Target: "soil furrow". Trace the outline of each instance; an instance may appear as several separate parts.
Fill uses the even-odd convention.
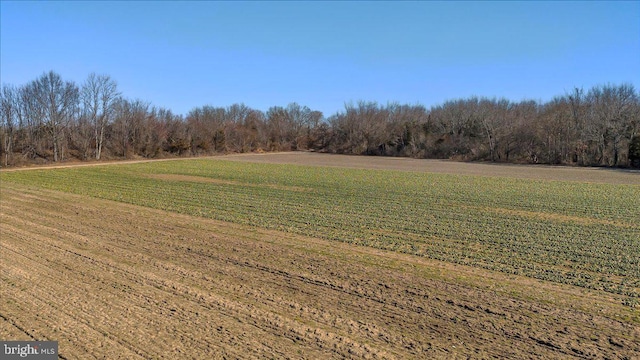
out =
[[[640,354],[640,331],[636,323],[621,319],[627,313],[610,294],[587,291],[581,299],[577,288],[553,284],[530,290],[533,280],[438,262],[417,257],[171,213],[73,195],[12,185],[2,189],[0,208],[0,279],[3,285],[0,306],[0,335],[60,339],[62,354],[69,358],[140,356],[146,358],[479,358],[552,358],[633,357]]]

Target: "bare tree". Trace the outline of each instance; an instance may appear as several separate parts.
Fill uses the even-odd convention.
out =
[[[8,85],[3,85],[0,95],[0,136],[2,139],[2,147],[0,148],[4,154],[4,166],[8,166],[9,162],[9,159],[12,155],[17,122],[18,108],[18,91],[14,86]]]
[[[288,114],[285,108],[278,106],[274,106],[269,108],[266,114],[268,133],[268,142],[267,146],[269,150],[282,150],[285,146],[284,144],[289,142],[287,129],[288,127]]]
[[[24,115],[23,120],[25,131],[25,145],[23,150],[23,154],[26,158],[33,159],[39,157],[46,158],[44,151],[48,146],[45,142],[49,139],[45,135],[46,130],[45,119],[45,111],[38,103],[36,95],[37,90],[34,81],[20,88],[19,103],[19,107]]]
[[[236,103],[226,108],[224,112],[224,132],[225,144],[224,151],[243,152],[248,151],[249,136],[245,131],[246,119],[252,111],[252,109],[242,103],[238,104]]]
[[[117,148],[124,158],[128,158],[134,154],[142,154],[149,145],[149,128],[146,123],[147,118],[149,114],[150,103],[138,99],[134,100],[130,100],[119,98],[115,103],[115,116],[113,124],[113,137]]]
[[[602,165],[607,165],[618,166],[620,163],[620,151],[625,148],[624,144],[631,140],[633,135],[635,126],[633,125],[634,119],[638,119],[637,108],[638,97],[633,86],[628,84],[624,84],[619,86],[607,85],[593,87],[588,93],[586,98],[590,106],[589,119],[589,130],[594,135],[598,142],[598,148],[600,153],[599,162]]]
[[[224,150],[225,144],[225,136],[224,127],[226,110],[223,108],[218,108],[207,105],[196,108],[190,111],[186,118],[187,123],[192,132],[191,145],[191,150],[194,155],[201,152],[207,153],[220,151]]]
[[[95,141],[93,128],[86,113],[81,110],[75,121],[70,126],[69,133],[68,135],[70,152],[75,150],[79,157],[83,160],[87,160],[91,155]]]
[[[509,121],[507,125],[507,129],[504,142],[505,161],[526,161],[534,163],[538,161],[538,155],[536,150],[537,140],[535,134],[535,126],[538,114],[538,103],[531,100],[525,100],[516,104],[512,104],[509,114]]]
[[[313,120],[311,114],[312,112],[310,108],[306,106],[302,106],[295,102],[288,104],[286,109],[289,131],[292,139],[291,148],[295,150],[302,149],[306,149],[309,142],[310,131]]]
[[[324,128],[326,128],[326,124],[321,124],[323,119],[323,113],[320,111],[312,111],[309,115],[309,121],[307,129],[307,148],[314,149],[324,147],[323,134]],[[321,131],[321,125],[325,125]]]
[[[53,149],[53,158],[54,162],[64,159],[64,150],[63,145],[64,135],[64,131],[67,125],[72,119],[78,105],[78,87],[72,82],[64,82],[58,73],[52,71],[45,73],[29,85],[29,92],[35,101],[31,104],[40,109],[30,109],[36,114],[41,114],[43,122],[47,131],[51,138]]]
[[[223,151],[240,152],[266,150],[311,149],[356,154],[433,157],[472,160],[512,161],[617,166],[638,163],[640,143],[640,96],[631,84],[596,86],[586,91],[577,89],[544,103],[533,101],[512,102],[508,100],[472,97],[447,101],[428,110],[421,106],[389,103],[385,106],[365,101],[345,104],[345,109],[324,120],[322,113],[296,103],[269,108],[266,114],[242,104],[220,107],[205,106],[193,109],[184,119],[161,107],[152,107],[149,103],[121,98],[115,81],[106,75],[90,74],[79,90],[72,82],[63,82],[58,74],[50,72],[21,87],[4,86],[0,95],[0,156],[5,166],[18,160],[13,154],[21,154],[28,162],[43,159],[63,160],[66,154],[83,159],[93,156],[98,160],[107,153],[134,156],[156,157],[171,153],[196,155]]]
[[[96,160],[100,160],[104,142],[105,134],[105,128],[113,119],[116,101],[120,95],[117,89],[117,83],[107,75],[98,75],[91,73],[83,85],[81,91],[81,98],[85,115],[93,128],[95,144],[95,156]]]
[[[587,110],[587,104],[585,92],[582,88],[575,88],[570,94],[566,95],[569,103],[571,116],[571,124],[574,130],[571,142],[571,146],[573,149],[573,162],[583,165],[589,163],[589,140],[586,126]]]

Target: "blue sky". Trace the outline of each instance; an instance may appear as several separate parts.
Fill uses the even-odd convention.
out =
[[[514,100],[530,99],[546,101],[575,87],[589,88],[597,84],[626,82],[640,88],[640,2],[554,2],[247,2],[63,2],[24,2],[2,1],[0,25],[0,76],[2,83],[21,85],[52,69],[65,79],[82,83],[90,73],[107,74],[116,80],[123,95],[148,101],[181,114],[201,105],[226,106],[239,102],[264,111],[273,105],[284,106],[293,101],[324,113],[327,117],[344,108],[345,102],[364,100],[385,104],[391,101],[429,106],[451,99],[471,96],[504,97]]]

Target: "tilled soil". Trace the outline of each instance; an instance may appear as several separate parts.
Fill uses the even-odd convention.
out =
[[[637,311],[621,305],[612,295],[450,264],[417,257],[176,214],[108,201],[3,183],[0,196],[0,340],[59,340],[60,357],[65,359],[116,358],[208,359],[213,358],[395,358],[400,359],[455,358],[640,358],[640,330]]]
[[[447,160],[421,159],[398,157],[366,156],[344,155],[309,152],[284,152],[280,153],[244,154],[235,154],[210,158],[214,159],[253,162],[340,167],[425,172],[453,174],[460,175],[499,177],[562,181],[568,181],[640,185],[640,170],[607,168],[536,165],[526,165],[503,163],[473,162],[463,162]]]

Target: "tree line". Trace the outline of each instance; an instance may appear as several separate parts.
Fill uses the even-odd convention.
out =
[[[320,112],[296,103],[271,107],[265,112],[238,103],[225,107],[202,106],[192,109],[186,116],[174,114],[170,109],[153,106],[148,102],[124,97],[118,89],[117,82],[108,75],[90,74],[81,85],[66,80],[52,70],[22,86],[3,84],[0,95],[0,154],[3,166],[64,161],[69,160],[151,158],[206,155],[215,153],[308,150],[347,154],[398,156],[421,158],[445,158],[457,160],[580,165],[585,166],[625,166],[640,167],[640,95],[631,84],[594,86],[587,91],[578,88],[544,103],[531,100],[515,102],[502,98],[474,97],[452,100],[430,107],[393,103],[384,105],[365,101],[345,104],[345,109],[327,117]]]

